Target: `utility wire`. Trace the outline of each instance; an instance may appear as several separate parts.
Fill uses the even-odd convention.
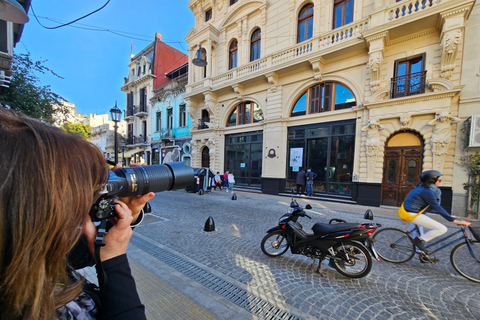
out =
[[[46,29],[57,29],[62,27],[67,26],[74,23],[91,15],[103,9],[110,1],[111,0],[107,0],[107,1],[103,6],[96,10],[70,22],[58,26],[52,27],[48,27],[43,25],[38,19],[34,11],[33,5],[31,4],[30,6],[32,10],[32,12],[37,21],[40,25],[41,26]]]

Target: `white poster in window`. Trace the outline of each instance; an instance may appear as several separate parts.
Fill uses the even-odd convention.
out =
[[[302,167],[303,159],[303,148],[291,148],[290,151],[290,167]]]

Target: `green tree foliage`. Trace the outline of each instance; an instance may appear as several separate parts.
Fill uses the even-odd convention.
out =
[[[53,123],[53,115],[58,112],[65,112],[60,108],[62,97],[57,94],[52,92],[49,85],[42,85],[37,74],[40,73],[45,74],[50,73],[57,77],[62,78],[43,64],[47,61],[33,61],[29,52],[25,54],[14,54],[14,63],[12,67],[12,77],[9,88],[4,88],[0,93],[0,104],[7,105],[12,109],[22,113],[33,118],[36,118],[49,123]]]
[[[80,123],[73,123],[67,122],[62,125],[62,129],[66,132],[75,134],[80,135],[83,139],[88,140],[88,137],[91,131],[91,126],[87,124],[88,125],[84,125]]]

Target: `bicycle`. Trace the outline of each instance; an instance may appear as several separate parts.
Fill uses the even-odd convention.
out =
[[[480,283],[480,221],[472,221],[470,226],[468,227],[476,240],[470,239],[466,231],[467,227],[462,226],[460,230],[444,237],[426,246],[426,249],[430,248],[455,236],[461,234],[461,236],[432,251],[417,251],[411,235],[419,228],[417,227],[409,231],[405,231],[395,228],[385,228],[378,231],[373,235],[374,246],[380,258],[388,262],[397,263],[402,263],[411,260],[418,253],[421,263],[436,263],[435,253],[462,240],[463,242],[456,245],[452,250],[450,256],[450,261],[454,269],[461,275],[469,280]]]

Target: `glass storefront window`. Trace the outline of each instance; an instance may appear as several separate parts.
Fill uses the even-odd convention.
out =
[[[355,120],[346,122],[328,123],[317,125],[313,125],[302,127],[289,128],[288,142],[287,167],[287,182],[285,186],[294,185],[296,176],[299,170],[310,167],[317,176],[314,180],[314,193],[320,193],[335,194],[341,196],[351,196],[352,192],[352,178],[354,157],[355,141]],[[291,167],[290,155],[293,148],[302,151],[302,156],[301,163],[296,167]],[[296,133],[303,130],[308,135],[296,135]]]
[[[315,128],[307,129],[308,134],[306,135],[310,138],[311,137],[317,137],[328,136],[330,133],[330,127],[318,127],[320,128]]]
[[[261,187],[262,164],[263,154],[263,133],[257,131],[251,133],[231,135],[225,137],[226,144],[225,147],[225,166],[224,170],[228,170],[234,172],[236,183],[238,185]]]

